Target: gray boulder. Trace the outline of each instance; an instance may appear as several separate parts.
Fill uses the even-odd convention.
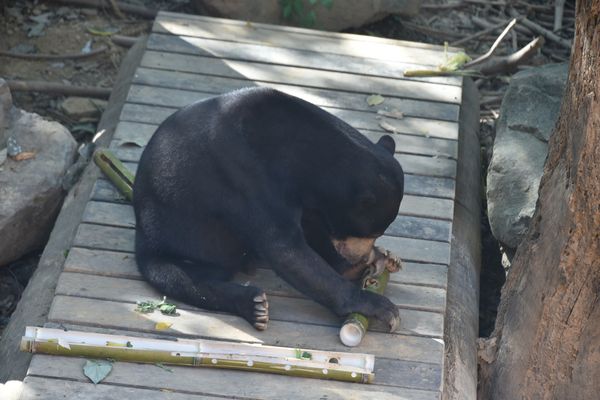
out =
[[[13,108],[10,114],[10,123],[6,133],[17,142],[24,152],[33,153],[29,155],[33,157],[18,161],[13,158],[5,158],[0,167],[0,267],[19,258],[26,253],[43,247],[53,226],[54,221],[62,203],[64,192],[61,185],[64,173],[73,162],[77,144],[67,129],[59,123],[48,121],[36,114]]]
[[[547,153],[547,145],[558,117],[568,70],[568,64],[551,64],[542,67],[532,68],[514,75],[502,103],[496,127],[496,137],[494,142],[492,158],[488,169],[487,184],[488,217],[493,235],[506,247],[514,250],[524,237],[535,209],[538,195],[538,189]]]
[[[12,107],[12,98],[8,84],[4,79],[0,78],[0,150],[5,149],[7,138],[7,134],[6,132],[8,128],[10,111]]]
[[[201,14],[247,21],[276,24],[306,26],[308,14],[314,11],[314,28],[331,31],[337,31],[353,27],[358,27],[383,18],[390,14],[399,14],[407,16],[413,16],[419,13],[420,0],[333,0],[329,8],[324,6],[321,0],[312,5],[308,0],[302,0],[302,10],[297,10],[292,6],[296,1],[281,2],[280,0],[262,0],[258,1],[236,0],[193,0],[192,2]],[[284,8],[286,3],[290,3],[289,15],[284,18]]]

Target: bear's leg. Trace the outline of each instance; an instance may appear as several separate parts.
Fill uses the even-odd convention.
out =
[[[138,250],[136,257],[140,271],[147,281],[156,288],[164,295],[204,309],[229,312],[243,317],[258,330],[266,329],[268,321],[268,304],[266,295],[262,289],[251,286],[244,286],[236,283],[224,281],[231,275],[223,268],[208,264],[182,262],[176,259],[149,254]]]

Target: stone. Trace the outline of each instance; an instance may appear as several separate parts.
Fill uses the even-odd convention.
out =
[[[87,119],[98,119],[106,107],[106,101],[96,99],[80,97],[67,97],[61,104],[61,109],[68,116],[76,120]]]
[[[4,79],[0,78],[0,150],[4,148],[6,145],[7,138],[8,136],[6,132],[10,121],[10,112],[12,108],[12,98],[10,90],[8,84]]]
[[[493,152],[487,175],[487,190],[488,216],[492,233],[501,244],[509,249],[516,249],[526,233],[537,202],[539,185],[548,150],[548,141],[553,131],[559,112],[568,70],[568,64],[551,64],[519,72],[514,75],[502,103],[496,127],[496,136],[493,147]]]
[[[312,6],[308,0],[294,1],[267,0],[257,1],[233,0],[226,1],[216,0],[193,0],[192,2],[201,14],[247,21],[285,25],[294,25],[330,31],[339,31],[345,29],[358,27],[382,19],[390,14],[398,14],[406,16],[413,16],[418,14],[420,4],[420,0],[333,0],[329,8],[324,5],[324,1],[319,0]],[[290,16],[285,19],[284,14],[285,2],[290,4]],[[298,2],[302,4],[302,11],[298,12],[292,5]],[[314,11],[314,24],[310,24],[309,14]]]
[[[4,162],[0,169],[0,266],[5,265],[32,251],[43,247],[51,231],[65,194],[62,188],[62,180],[66,170],[73,163],[76,150],[76,143],[67,129],[59,123],[48,121],[36,114],[13,108],[11,122],[7,131],[8,135],[16,140],[25,152],[33,152],[35,157],[19,161],[9,157]]]

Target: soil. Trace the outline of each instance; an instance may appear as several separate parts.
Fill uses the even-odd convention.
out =
[[[57,82],[72,85],[111,88],[119,68],[121,60],[127,49],[114,44],[108,33],[130,36],[137,36],[150,31],[152,20],[127,13],[124,19],[116,16],[112,9],[97,9],[68,6],[55,2],[0,0],[0,51],[46,54],[80,53],[84,47],[91,46],[93,50],[105,45],[109,50],[85,59],[44,60],[34,61],[0,56],[0,77],[9,80],[24,80]],[[411,19],[389,16],[380,21],[348,32],[436,44],[450,43],[483,30],[472,22],[472,17],[509,19],[504,12],[506,3],[514,4],[523,15],[545,26],[549,26],[548,16],[553,14],[553,7],[542,0],[519,1],[441,0],[425,0],[419,15]],[[480,335],[487,336],[492,331],[501,288],[505,278],[499,247],[490,232],[485,211],[482,220],[483,262],[481,274],[481,292]],[[13,99],[16,106],[62,123],[69,128],[79,143],[90,139],[98,119],[76,120],[65,114],[59,106],[65,97],[33,92],[13,92]],[[510,74],[476,80],[484,103],[481,108],[482,182],[485,190],[485,173],[493,145],[494,123],[498,116],[500,102]],[[39,252],[0,269],[0,333],[37,263]],[[131,2],[148,8],[190,13],[194,12],[190,0],[132,0]],[[569,52],[549,45],[528,64],[535,65],[568,59]],[[494,32],[462,45],[471,56],[486,52],[500,32]],[[527,35],[518,34],[502,42],[495,55],[509,54],[532,40]],[[572,20],[560,31],[564,37],[572,38]],[[566,2],[565,19],[573,16],[574,0]],[[453,8],[442,8],[451,3],[461,5]],[[481,198],[485,204],[484,190]]]

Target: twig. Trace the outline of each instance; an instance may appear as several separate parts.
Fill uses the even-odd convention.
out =
[[[495,57],[480,65],[479,68],[480,72],[484,75],[494,75],[503,72],[510,72],[519,65],[524,63],[534,56],[544,43],[544,38],[540,36],[536,38],[520,50],[508,56],[500,57]]]
[[[117,0],[109,0],[110,3],[114,13],[116,14],[119,19],[126,19],[125,15],[122,13],[116,1]]]
[[[58,55],[50,54],[33,54],[17,53],[5,51],[0,50],[0,56],[2,56],[40,61],[43,60],[70,59],[78,59],[90,57],[106,51],[108,47],[102,46],[88,53],[80,53],[56,54]]]
[[[529,37],[536,36],[535,33],[526,27],[518,24],[514,28],[516,31]],[[494,22],[499,22],[503,21],[503,19],[499,17],[490,15],[487,18]],[[477,23],[476,21],[473,22]],[[489,21],[488,24],[490,24]]]
[[[115,44],[125,47],[131,47],[135,44],[138,39],[137,37],[118,35],[113,35],[112,34],[111,39]]]
[[[556,31],[560,30],[562,26],[562,21],[563,17],[565,0],[555,0],[555,8],[554,21],[554,25],[553,30]]]
[[[571,41],[560,37],[554,33],[529,20],[526,18],[522,18],[521,23],[532,30],[542,35],[546,38],[556,43],[565,48],[571,49],[572,45]],[[515,10],[511,8],[508,12],[514,17],[519,17],[519,13]]]
[[[465,64],[463,68],[468,68],[474,65],[481,63],[491,57],[493,53],[496,49],[500,43],[509,32],[512,27],[516,24],[517,20],[516,18],[511,20],[507,26],[503,31],[498,37],[491,47],[486,53],[479,57]]]
[[[499,95],[499,96],[490,97],[480,101],[480,106],[495,104],[497,104],[501,102],[504,96],[503,95]]]
[[[62,95],[66,95],[88,97],[104,99],[108,99],[111,92],[111,88],[106,88],[88,87],[67,85],[42,81],[33,81],[9,80],[8,82],[9,88],[13,91],[38,92],[50,93]]]
[[[151,19],[156,18],[157,10],[151,9],[145,7],[128,4],[117,2],[119,9],[123,12],[134,14],[147,18]],[[111,5],[104,0],[54,0],[55,2],[72,5],[77,5],[89,7],[94,8],[103,8]]]
[[[484,30],[451,43],[449,44],[452,46],[458,46],[469,41],[473,40],[492,32],[498,29],[508,23],[504,21],[495,25],[491,26]]]

